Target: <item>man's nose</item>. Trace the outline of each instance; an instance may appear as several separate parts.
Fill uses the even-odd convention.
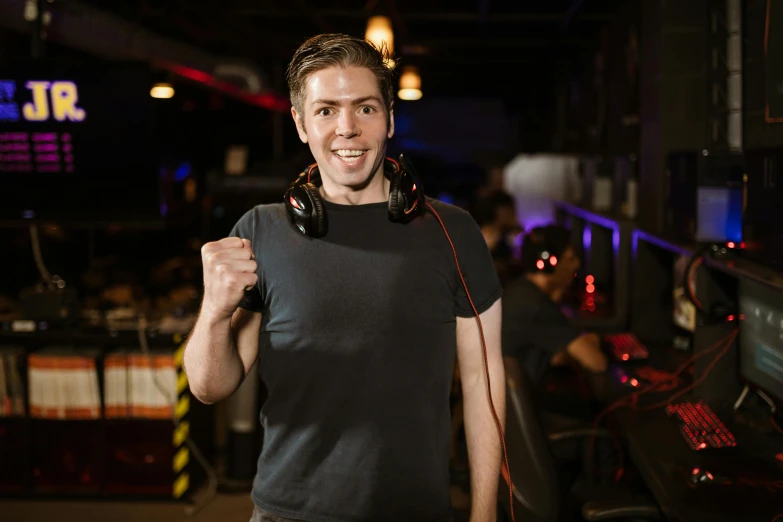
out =
[[[336,131],[336,135],[343,137],[352,137],[358,135],[359,131],[355,116],[351,111],[343,111],[338,119],[338,125]]]

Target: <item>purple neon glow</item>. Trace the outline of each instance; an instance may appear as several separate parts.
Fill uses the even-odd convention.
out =
[[[0,142],[11,141],[27,141],[29,138],[28,133],[24,132],[8,132],[4,133],[0,133]]]
[[[60,160],[59,154],[40,154],[36,156],[35,161],[39,163],[50,163],[59,162]]]
[[[641,240],[656,246],[664,250],[686,256],[690,256],[694,253],[689,249],[658,237],[645,231],[636,229],[633,235],[632,246],[634,255],[635,255],[638,247],[638,241]]]
[[[29,162],[31,157],[30,154],[24,153],[9,153],[5,154],[0,154],[0,160],[10,162]]]
[[[37,142],[46,142],[57,141],[57,133],[33,133],[32,137],[32,141]]]
[[[583,229],[583,238],[582,236],[584,252],[589,252],[591,247],[592,239],[592,231],[590,226],[586,225]]]
[[[9,143],[5,144],[0,144],[0,152],[29,152],[30,148],[29,143]]]
[[[57,144],[51,143],[45,143],[41,144],[36,144],[34,148],[35,152],[55,152],[59,149],[58,148]]]

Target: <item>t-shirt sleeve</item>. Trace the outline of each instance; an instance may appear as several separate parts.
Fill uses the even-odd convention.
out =
[[[481,314],[492,306],[502,295],[502,288],[490,253],[483,236],[475,220],[465,212],[456,220],[458,229],[453,232],[449,230],[458,258],[460,269],[477,312]],[[463,287],[462,282],[457,274],[454,312],[457,317],[473,317],[474,313]]]
[[[259,261],[259,244],[260,238],[256,230],[258,221],[256,209],[251,209],[242,216],[233,227],[229,235],[231,237],[237,237],[250,240],[251,244],[256,260]],[[262,312],[264,303],[260,290],[261,277],[258,273],[259,279],[257,284],[250,290],[246,291],[243,299],[238,306],[252,312]]]

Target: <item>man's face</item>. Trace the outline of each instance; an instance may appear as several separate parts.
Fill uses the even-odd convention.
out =
[[[580,261],[573,248],[567,247],[559,259],[554,272],[552,275],[558,289],[566,289],[573,283],[574,275],[580,267]]]
[[[513,207],[503,206],[497,209],[496,218],[496,223],[503,235],[521,232],[522,228],[517,219],[515,210]]]
[[[392,137],[394,130],[393,114],[387,114],[376,77],[369,69],[360,67],[341,67],[333,66],[316,72],[309,76],[306,84],[304,102],[301,115],[292,109],[300,139],[308,145],[318,165],[324,187],[328,191],[336,193],[363,188],[375,173],[382,168],[388,138]]]

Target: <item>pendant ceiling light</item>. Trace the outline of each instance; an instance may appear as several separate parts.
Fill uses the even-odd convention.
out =
[[[394,35],[391,22],[386,16],[374,16],[368,19],[365,36],[365,39],[380,48],[385,46],[389,56],[393,56],[394,50]],[[391,59],[387,59],[386,63],[387,67],[393,67],[395,62]]]
[[[400,88],[398,92],[398,97],[403,100],[412,101],[418,100],[422,97],[421,84],[421,79],[417,68],[413,66],[405,66],[400,77]]]

